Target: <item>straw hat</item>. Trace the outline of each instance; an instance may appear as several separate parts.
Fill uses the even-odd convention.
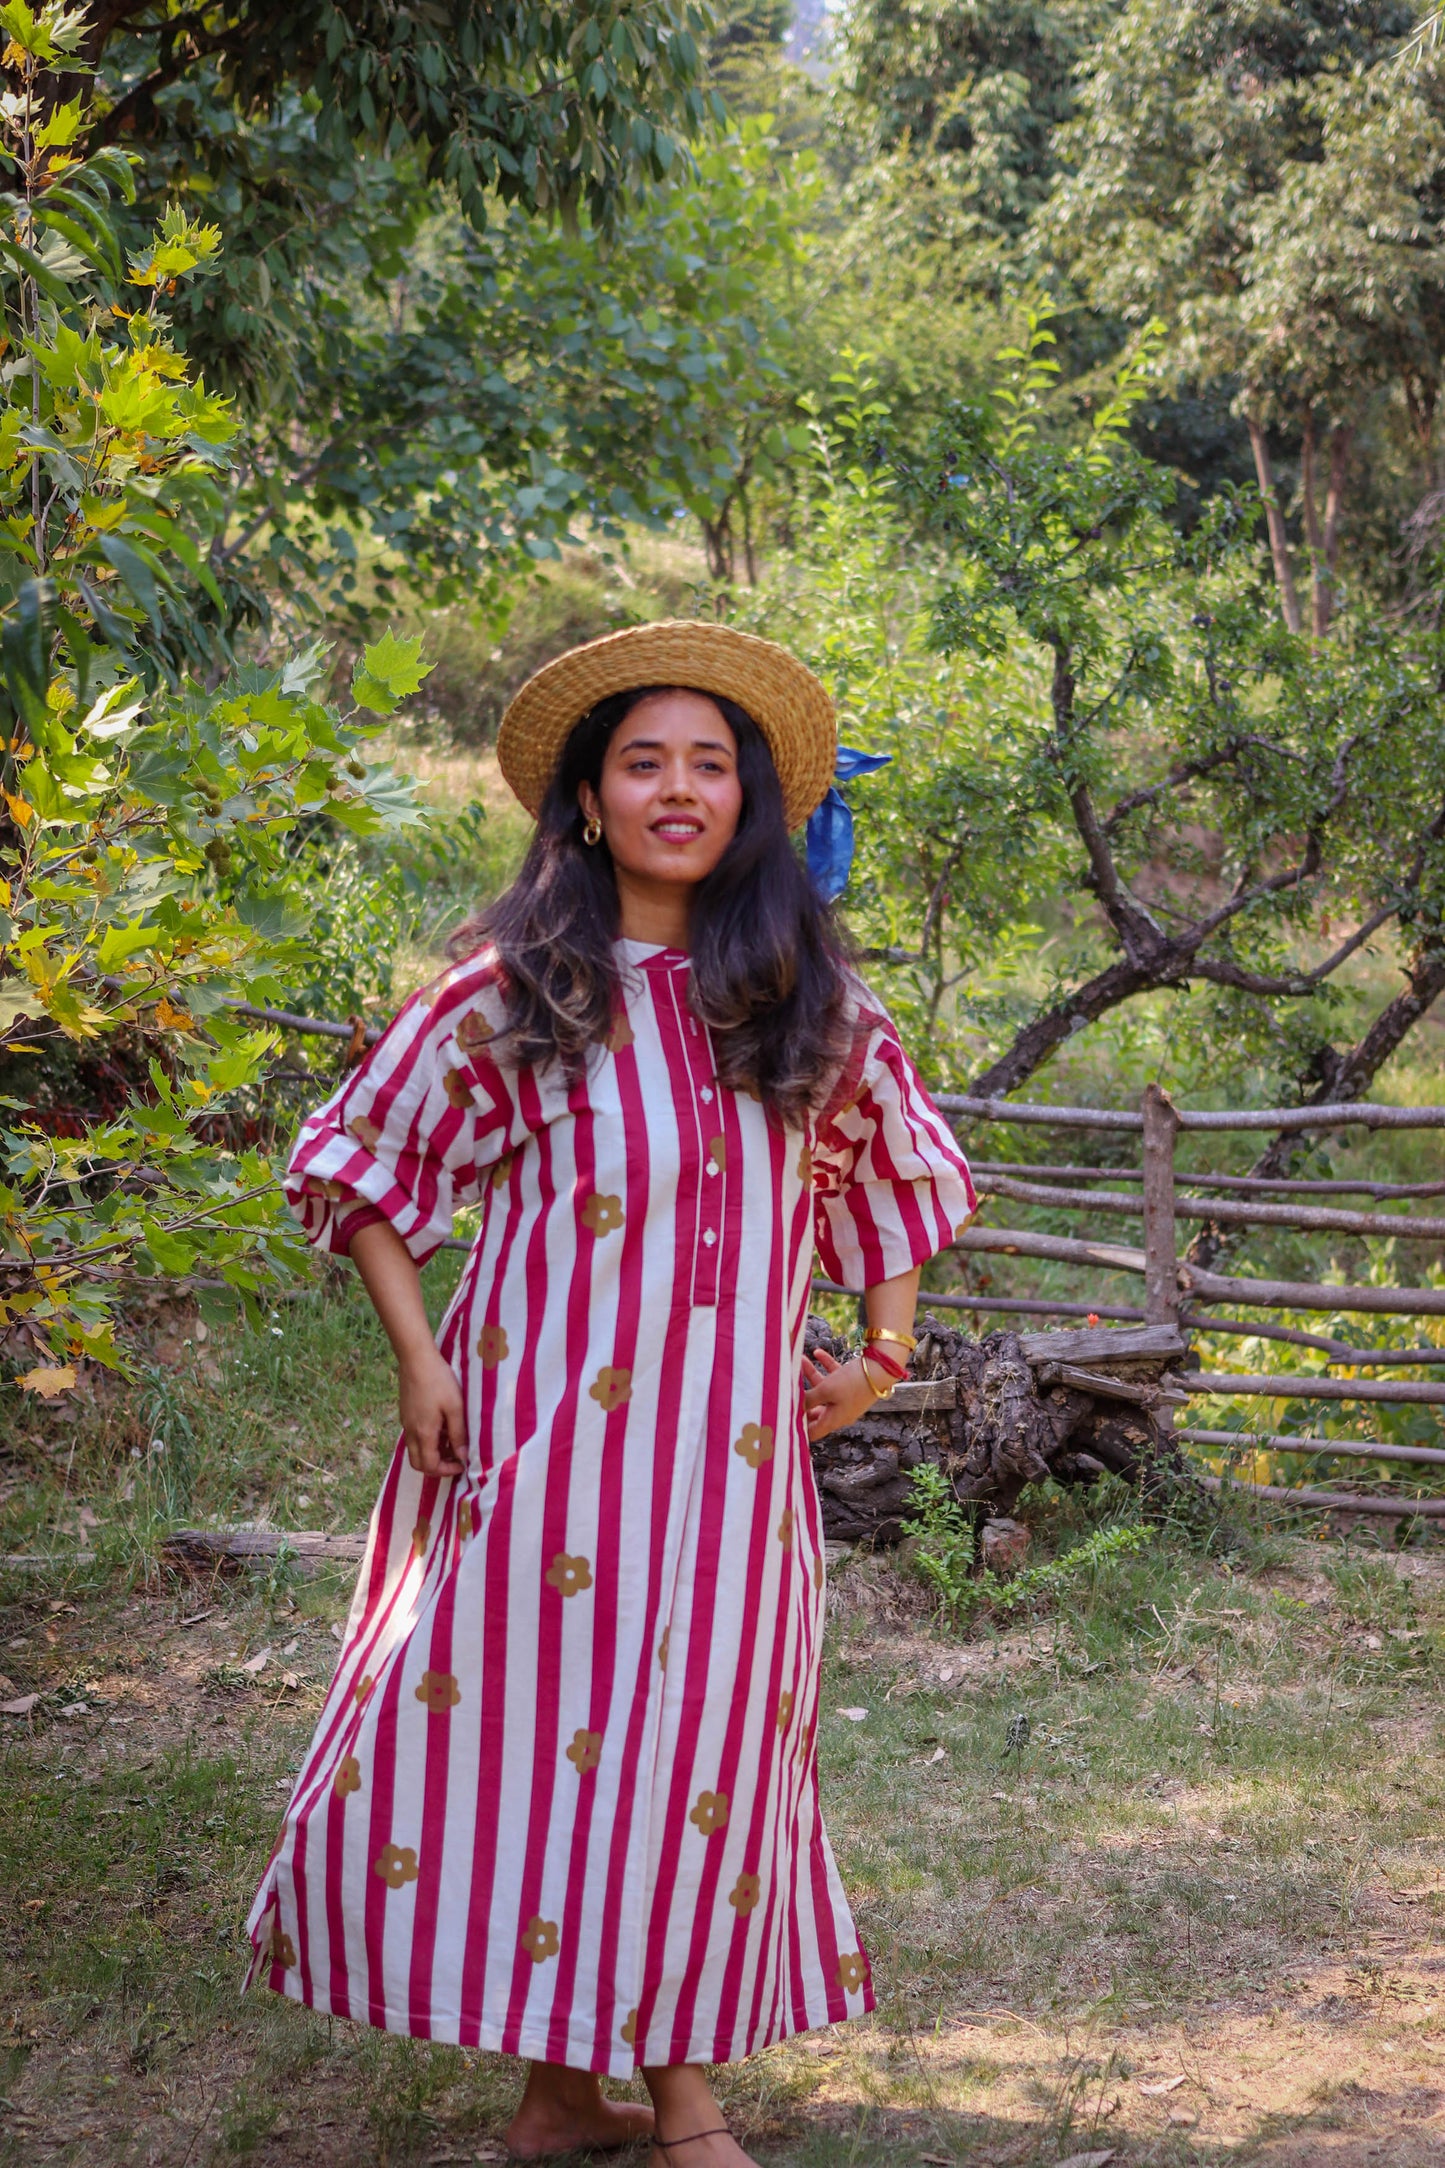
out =
[[[795,656],[772,642],[712,621],[664,621],[631,627],[570,650],[535,673],[510,702],[500,725],[497,748],[502,775],[526,809],[536,817],[571,729],[598,702],[608,695],[644,686],[686,688],[731,699],[751,716],[766,738],[779,776],[788,828],[800,827],[824,796],[832,780],[836,754],[836,725],[832,701],[822,684]]]

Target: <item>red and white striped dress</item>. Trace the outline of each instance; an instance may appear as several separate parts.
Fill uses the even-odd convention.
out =
[[[719,1086],[707,1032],[689,1012],[685,954],[621,941],[626,1002],[584,1083],[503,1065],[488,1049],[504,1018],[495,960],[483,952],[417,995],[297,1140],[286,1187],[312,1241],[341,1252],[360,1223],[386,1216],[420,1261],[451,1231],[454,1206],[475,1211],[479,1230],[438,1339],[463,1388],[469,1453],[463,1478],[422,1479],[399,1446],[382,1488],[337,1671],[250,1918],[257,1977],[311,2006],[396,2031],[626,2076],[638,2064],[723,2061],[872,2006],[869,1975],[818,1810],[815,1745],[824,1573],[820,1518],[802,1416],[800,1358],[814,1243],[828,1272],[855,1289],[907,1270],[945,1246],[975,1201],[964,1162],[883,1013],[860,1003],[854,1054],[826,1110],[805,1132],[770,1119],[757,1099]]]

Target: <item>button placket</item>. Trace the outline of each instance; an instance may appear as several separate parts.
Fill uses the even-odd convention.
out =
[[[697,1306],[714,1306],[718,1301],[720,1255],[726,1178],[726,1141],[719,1125],[718,1097],[709,1036],[690,1018],[689,1068],[700,1135],[704,1142],[697,1215],[698,1243],[694,1258],[693,1301]]]

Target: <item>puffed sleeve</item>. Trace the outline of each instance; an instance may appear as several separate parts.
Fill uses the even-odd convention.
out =
[[[860,1009],[854,1056],[818,1122],[813,1154],[816,1247],[828,1276],[855,1291],[911,1270],[948,1246],[975,1209],[977,1199],[965,1159],[903,1047],[892,1021],[869,996]]]
[[[330,1099],[302,1124],[284,1179],[285,1194],[312,1244],[344,1255],[359,1228],[385,1218],[395,1227],[418,1262],[425,1262],[451,1232],[455,1206],[476,1199],[482,1174],[506,1151],[515,1108],[505,1073],[486,1049],[505,1019],[494,959],[485,954],[461,964],[407,1001],[385,1033]]]

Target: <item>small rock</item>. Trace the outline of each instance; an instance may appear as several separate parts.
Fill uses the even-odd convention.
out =
[[[28,1716],[42,1697],[37,1693],[32,1693],[6,1701],[0,1705],[0,1714],[18,1717]]]
[[[1144,2095],[1154,2097],[1166,2095],[1176,2090],[1186,2082],[1184,2076],[1181,2074],[1167,2079],[1155,2081],[1139,2081],[1138,2090]]]
[[[864,1707],[841,1707],[836,1710],[839,1715],[852,1722],[860,1722],[867,1718],[868,1710]]]
[[[1001,1517],[987,1521],[982,1531],[981,1542],[982,1554],[985,1565],[997,1574],[1007,1575],[1016,1571],[1023,1562],[1032,1540],[1028,1528],[1016,1520]]]

